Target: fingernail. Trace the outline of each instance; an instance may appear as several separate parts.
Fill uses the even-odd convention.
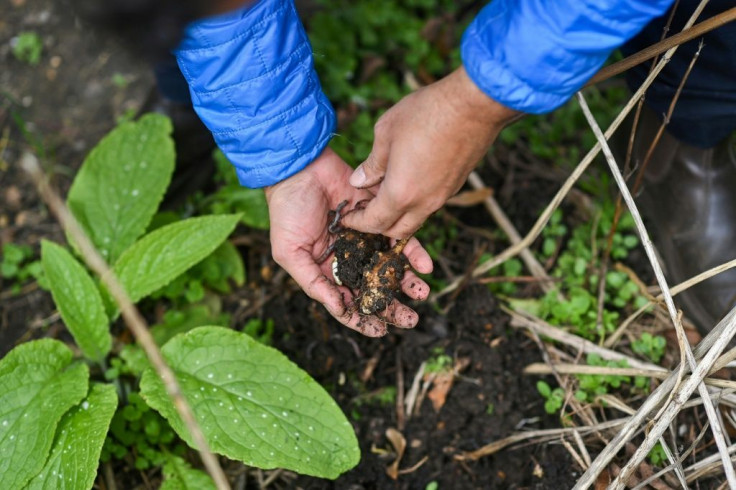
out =
[[[366,175],[362,165],[354,171],[349,180],[349,183],[354,187],[359,188],[363,187],[366,181]]]

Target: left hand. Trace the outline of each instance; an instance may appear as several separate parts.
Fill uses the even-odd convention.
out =
[[[269,208],[271,227],[271,243],[274,260],[286,270],[310,297],[323,304],[330,314],[343,324],[367,336],[378,337],[385,335],[387,331],[386,322],[401,328],[412,328],[418,323],[418,315],[412,309],[394,300],[381,317],[360,315],[353,305],[353,292],[345,287],[336,285],[332,278],[331,261],[327,260],[320,264],[315,261],[328,249],[330,238],[328,230],[328,213],[344,200],[349,200],[351,205],[373,196],[369,192],[353,188],[348,181],[353,170],[330,149],[326,149],[315,161],[295,175],[265,190]],[[422,273],[430,273],[433,267],[431,259],[416,239],[412,239],[403,251],[413,268]],[[425,300],[429,293],[429,286],[409,270],[402,281],[403,292],[415,300]]]

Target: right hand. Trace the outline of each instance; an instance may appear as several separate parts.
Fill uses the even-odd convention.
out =
[[[375,196],[364,208],[350,213],[342,219],[345,226],[366,232],[386,235],[395,238],[403,238],[415,232],[425,220],[461,188],[469,174],[488,149],[502,128],[519,113],[496,102],[479,90],[461,67],[445,78],[407,96],[386,112],[376,124],[374,145],[369,158],[357,168],[349,180],[357,188],[370,190]]]

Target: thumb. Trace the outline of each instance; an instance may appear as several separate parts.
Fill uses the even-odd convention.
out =
[[[371,152],[365,161],[355,169],[350,178],[349,181],[352,186],[361,189],[368,188],[378,184],[383,180],[386,171],[388,158],[388,151],[376,141]]]

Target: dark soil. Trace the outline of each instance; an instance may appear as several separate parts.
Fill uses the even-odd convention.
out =
[[[496,301],[485,287],[475,286],[463,292],[446,317],[424,308],[420,325],[412,331],[396,331],[381,339],[369,339],[334,325],[319,308],[311,307],[312,316],[306,318],[303,311],[310,308],[309,302],[301,293],[276,299],[266,309],[266,315],[273,317],[286,340],[279,346],[287,355],[323,383],[353,421],[363,454],[360,465],[333,482],[300,476],[295,486],[306,489],[424,489],[429,482],[436,481],[441,489],[534,488],[560,489],[573,487],[577,475],[567,451],[560,445],[543,445],[503,451],[475,462],[457,462],[452,457],[460,452],[474,450],[519,430],[558,427],[559,421],[545,413],[535,387],[536,379],[522,375],[523,366],[541,361],[536,345],[518,331],[508,328],[508,318],[497,309]],[[427,461],[415,471],[393,480],[386,475],[386,469],[394,459],[385,429],[398,427],[397,410],[393,404],[358,403],[361,394],[396,386],[400,375],[403,379],[404,389],[408,390],[421,363],[437,355],[438,350],[456,359],[465,359],[470,362],[452,388],[443,407],[436,412],[427,398],[417,413],[406,422],[402,431],[408,445],[399,469],[410,468],[427,456]],[[363,382],[358,378],[372,363],[379,360],[370,378]]]

